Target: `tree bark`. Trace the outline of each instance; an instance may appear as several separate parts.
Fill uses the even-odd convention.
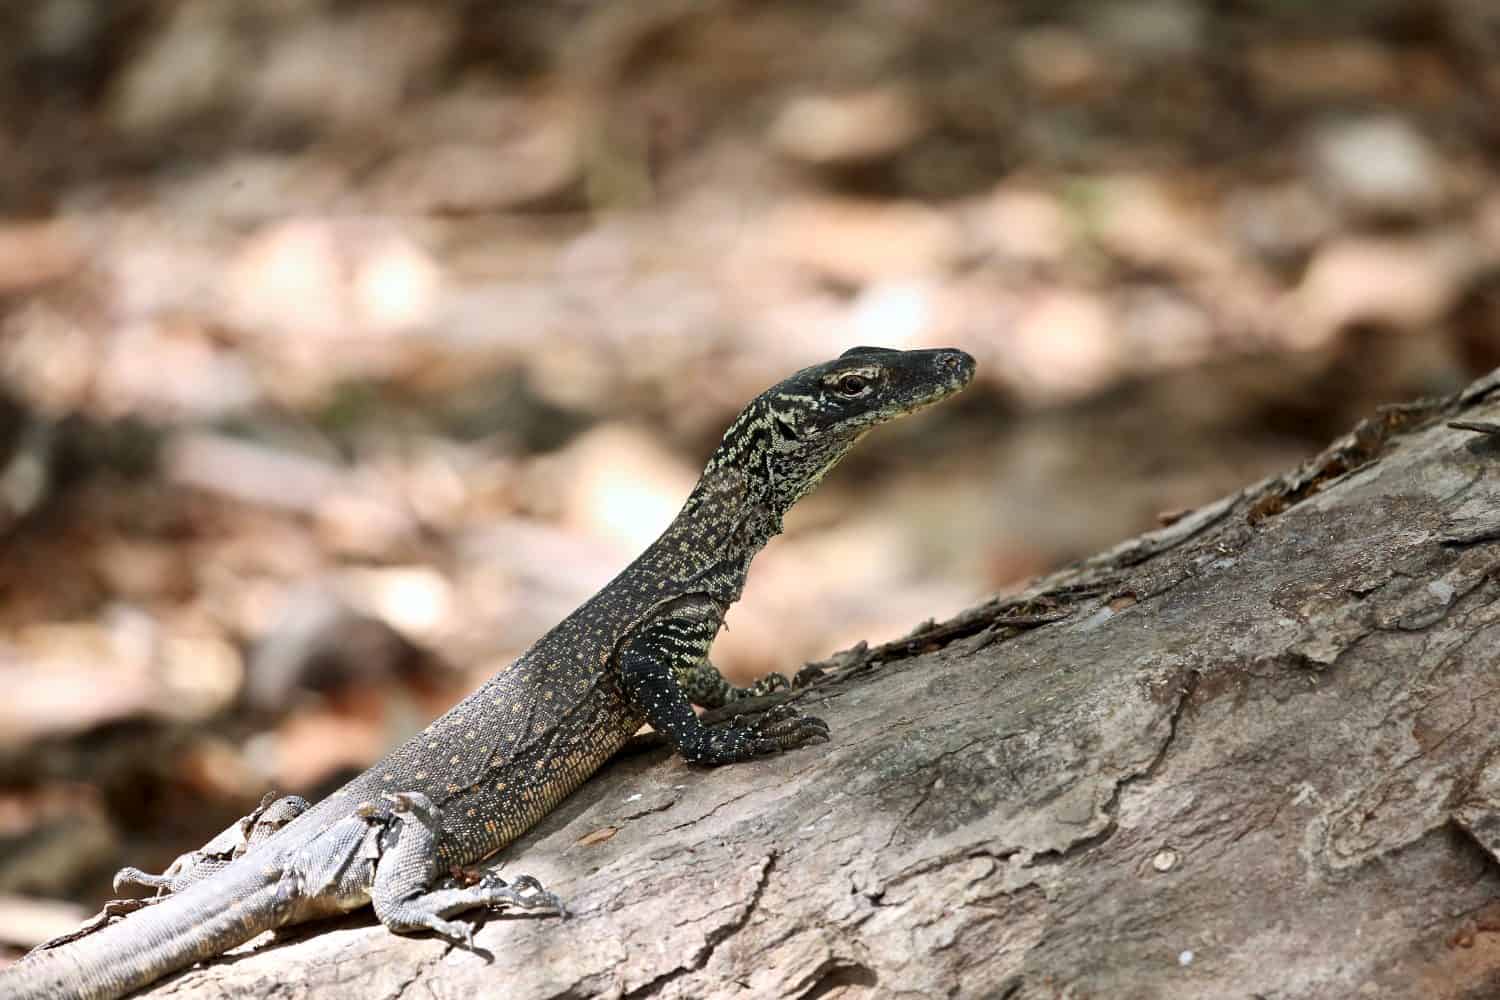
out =
[[[162,983],[154,995],[372,997],[877,997],[1154,998],[1490,997],[1500,994],[1500,686],[1495,663],[1500,624],[1500,435],[1448,427],[1447,420],[1500,421],[1500,371],[1453,399],[1387,409],[1294,473],[1261,483],[1114,550],[894,644],[842,654],[802,699],[833,728],[831,744],[713,771],[689,767],[659,748],[619,758],[498,860],[503,873],[530,872],[572,903],[571,919],[491,916],[470,954],[435,939],[391,936],[365,915],[300,931],[290,943],[265,944]]]

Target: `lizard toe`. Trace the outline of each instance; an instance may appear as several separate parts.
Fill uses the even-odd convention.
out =
[[[829,727],[819,718],[808,716],[796,716],[757,730],[752,743],[759,753],[773,753],[792,749],[814,742],[827,742],[829,738]]]
[[[473,946],[474,926],[469,922],[445,920],[434,915],[422,921],[426,928],[456,945],[472,950]]]

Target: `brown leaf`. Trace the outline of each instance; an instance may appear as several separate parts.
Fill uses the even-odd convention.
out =
[[[593,846],[608,841],[618,832],[619,828],[612,826],[605,826],[581,837],[575,843],[579,846]]]

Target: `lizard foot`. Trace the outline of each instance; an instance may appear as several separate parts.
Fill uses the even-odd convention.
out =
[[[813,742],[826,742],[829,738],[829,727],[821,718],[799,714],[792,705],[782,704],[773,707],[748,726],[743,727],[748,740],[747,749],[756,754],[773,753],[792,749]]]
[[[159,899],[218,873],[249,850],[284,827],[308,808],[306,800],[296,795],[280,796],[272,792],[265,795],[256,809],[227,828],[199,849],[180,855],[162,874],[153,874],[134,867],[121,868],[113,878],[115,892],[122,892],[129,888],[155,889],[155,898]]]
[[[515,893],[514,898],[507,898],[504,902],[526,909],[552,909],[565,920],[569,914],[566,907],[560,897],[546,890],[535,877],[521,874],[508,883],[494,872],[483,872],[473,868],[453,868],[448,886],[467,888],[482,886],[498,889],[508,889],[508,893]]]
[[[520,876],[511,884],[492,874],[483,875],[474,883],[430,888],[437,874],[436,846],[441,811],[423,793],[407,792],[384,795],[392,804],[390,817],[376,817],[379,855],[369,896],[379,920],[390,930],[400,933],[428,930],[472,950],[474,929],[471,924],[446,919],[469,910],[510,905],[526,909],[549,907],[563,913],[562,903],[530,876]],[[352,845],[361,851],[369,848],[367,843]]]
[[[274,792],[266,795],[256,809],[227,828],[199,849],[180,855],[162,874],[153,874],[134,867],[121,868],[113,878],[115,892],[123,892],[129,888],[153,889],[155,894],[142,898],[117,899],[106,902],[102,910],[74,931],[39,944],[32,951],[48,950],[87,936],[138,910],[166,898],[171,894],[218,873],[256,844],[268,838],[307,809],[307,801],[297,796],[278,797]]]
[[[488,873],[481,879],[480,886],[489,888],[496,893],[498,901],[485,904],[490,906],[501,905],[511,905],[524,909],[549,909],[565,920],[569,915],[565,905],[560,897],[544,888],[535,877],[528,875],[515,876],[508,884],[495,873]]]
[[[426,929],[472,950],[474,927],[471,922],[444,919],[471,910],[510,906],[528,910],[549,908],[565,919],[567,911],[560,898],[544,889],[538,880],[530,876],[519,876],[509,883],[492,873],[485,875],[473,886],[436,889],[378,910],[382,922],[393,931],[406,932]]]

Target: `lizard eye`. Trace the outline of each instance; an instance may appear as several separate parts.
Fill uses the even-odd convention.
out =
[[[869,380],[863,376],[851,373],[843,376],[838,380],[837,385],[838,390],[841,394],[852,397],[860,395],[869,387]]]

